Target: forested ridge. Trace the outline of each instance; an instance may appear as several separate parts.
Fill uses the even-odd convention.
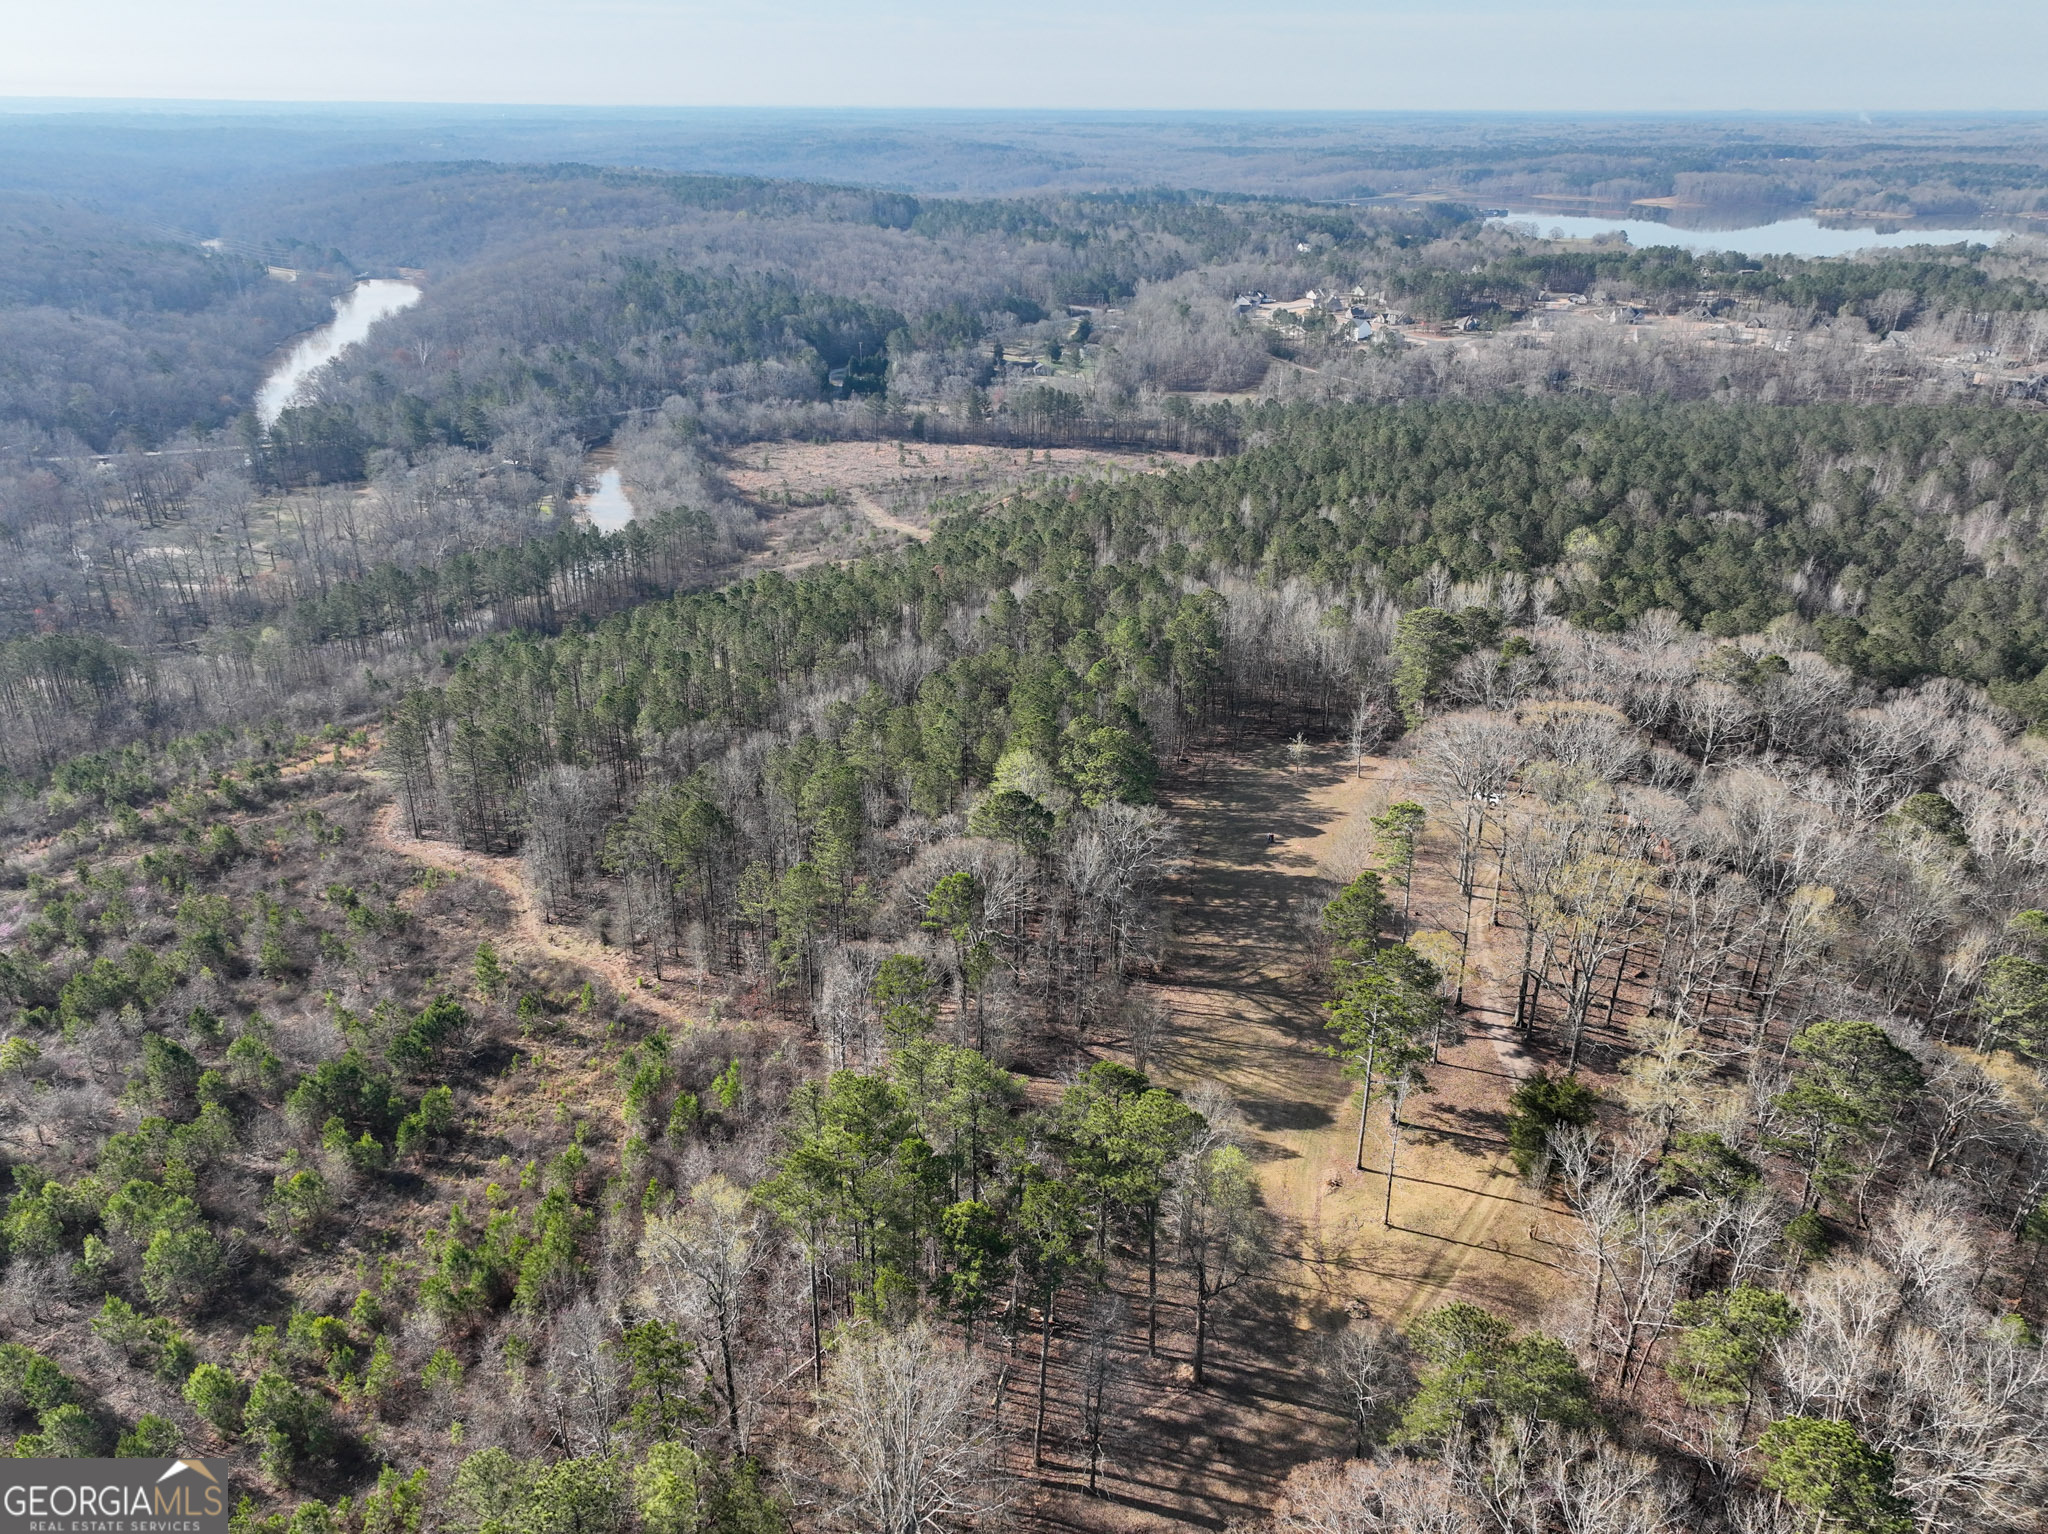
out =
[[[826,665],[873,615],[910,607],[927,614],[920,637],[935,641],[949,609],[1099,546],[1118,564],[1150,562],[1152,586],[1222,577],[1307,584],[1358,600],[1414,605],[1466,585],[1499,591],[1506,605],[1610,631],[1660,611],[1711,635],[1755,633],[1781,617],[1810,624],[1814,649],[1862,676],[1894,685],[1933,675],[1976,682],[2028,719],[2042,715],[2038,678],[2048,660],[2039,567],[2042,431],[2038,416],[1986,409],[1508,401],[1336,409],[1266,407],[1234,422],[1248,450],[1186,471],[1021,495],[999,509],[949,519],[927,549],[783,584],[804,615],[786,619],[811,647],[795,672]],[[448,643],[472,637],[471,614],[542,630],[587,619],[716,566],[735,518],[681,510],[634,527],[622,544],[568,529],[512,549],[489,547],[371,567],[361,521],[323,532],[325,553],[296,565],[293,584],[264,583],[294,645],[374,658],[394,641]],[[8,651],[15,759],[26,769],[89,721],[80,700],[118,721],[171,685],[160,664],[97,641],[72,650],[23,639]],[[680,656],[652,609],[601,623],[588,642],[598,653],[625,644],[623,697],[660,720],[701,716],[693,696],[662,696]],[[386,492],[394,519],[406,516],[413,484],[440,471],[395,473]],[[724,612],[735,597],[684,597],[677,614]],[[664,432],[649,435],[649,480],[662,471]],[[331,516],[343,502],[307,506],[300,516]],[[789,673],[779,671],[759,685],[768,697]],[[681,496],[707,483],[680,477]]]
[[[662,579],[628,583],[638,597],[705,575],[755,545],[756,517],[719,487],[714,456],[775,436],[1233,451],[1252,416],[1276,403],[1503,398],[2026,402],[2035,382],[1977,377],[1956,359],[1869,338],[1903,334],[2023,365],[2045,337],[2027,246],[1832,261],[1730,260],[1552,245],[1478,223],[1457,205],[1348,208],[1174,191],[974,200],[730,177],[459,163],[354,171],[295,182],[213,215],[232,247],[205,252],[169,233],[21,195],[6,322],[24,325],[0,449],[0,513],[10,557],[0,569],[0,635],[112,639],[111,677],[197,670],[180,690],[218,723],[240,715],[253,659],[265,709],[332,686],[339,666],[305,648],[333,638],[360,650],[430,631],[445,639],[615,606],[623,587],[606,574],[603,601],[582,605],[575,543],[559,530],[592,444],[611,443],[650,527],[666,516]],[[347,355],[269,429],[243,412],[264,354],[323,314],[337,274],[308,266],[295,284],[272,281],[238,251],[267,243],[315,262],[431,260],[428,296]],[[1514,318],[1554,285],[1725,319],[1738,336],[1800,338],[1797,347],[1642,339],[1621,325],[1548,338],[1503,332],[1479,352],[1393,339],[1357,346],[1335,311],[1389,303]],[[1930,640],[1931,618],[1879,613],[1907,599],[1861,592],[1862,555],[1809,537],[1768,580],[1849,579],[1843,590],[1800,602],[1878,612],[1884,634],[1833,633],[1830,653],[1879,675],[1946,669],[1986,679],[2038,665],[2032,638]],[[1773,603],[1736,578],[1648,603],[1740,628]],[[1644,606],[1625,562],[1653,544],[1634,532],[1595,562],[1585,615]],[[1319,295],[1299,324],[1265,324],[1241,312],[1234,295]],[[41,761],[111,738],[97,722],[76,719],[35,746]],[[1550,566],[1563,556],[1549,545],[1515,559],[1446,554],[1444,568]],[[92,686],[130,733],[132,688]],[[1691,524],[1659,536],[1687,549],[1713,542]],[[2013,612],[2001,587],[1976,629]],[[1972,560],[1985,531],[1962,532]]]
[[[1054,581],[1063,598],[996,599],[995,634],[1028,650],[1056,650],[1080,635],[1084,672],[1126,615],[1156,634],[1184,584],[1238,578],[1276,587],[1297,581],[1352,601],[1410,606],[1459,586],[1496,592],[1518,612],[1535,604],[1591,629],[1620,629],[1657,610],[1718,637],[1760,632],[1780,617],[1809,621],[1822,654],[1876,681],[1897,684],[1937,674],[2006,686],[1999,695],[2031,711],[2034,679],[2048,659],[2035,529],[2047,493],[2048,431],[2036,417],[1978,411],[1730,408],[1532,403],[1270,413],[1252,422],[1247,452],[1181,472],[1014,499],[999,510],[948,519],[925,549],[786,582],[778,577],[611,621],[559,650],[570,672],[591,664],[652,721],[639,739],[689,720],[752,723],[791,680],[827,674],[881,622],[913,613],[919,638],[944,645],[954,611],[1019,582]],[[532,680],[525,643],[511,640],[464,662],[483,696],[511,697],[501,666]],[[1099,552],[1102,561],[1080,586],[1062,579]],[[511,732],[538,749],[551,732],[538,726]],[[553,713],[581,717],[581,695]]]
[[[1519,402],[1406,406],[1371,412],[1301,412],[1256,428],[1248,452],[1168,481],[1133,481],[1037,511],[1126,549],[1150,544],[1173,570],[1253,570],[1417,597],[1436,583],[1516,576],[1554,580],[1553,604],[1576,622],[1595,628],[1620,626],[1660,608],[1713,635],[1753,633],[1784,614],[1812,619],[1832,660],[1890,682],[1943,673],[1982,682],[2030,680],[2046,661],[2038,562],[2046,436],[2037,416],[1917,409],[1755,408]]]
[[[265,360],[284,340],[331,317],[330,300],[339,287],[310,273],[304,284],[267,281],[262,264],[240,255],[209,252],[158,232],[51,199],[0,194],[0,447],[0,462],[14,469],[22,452],[44,444],[22,426],[58,432],[100,451],[121,439],[153,445],[222,428],[235,419],[258,384]]]
[[[1281,1527],[1426,1527],[1432,1506],[1475,1528],[1510,1494],[1539,1528],[1770,1527],[1771,1509],[2028,1529],[2041,1484],[2029,1444],[2048,1394],[2032,1332],[2048,1143],[2029,1084],[2043,1050],[2039,753],[1955,682],[1888,692],[1815,654],[1800,619],[1719,644],[1654,613],[1612,635],[1543,617],[1535,586],[1448,580],[1433,604],[1231,569],[1194,537],[1151,538],[1230,465],[1132,486],[1081,487],[947,520],[923,549],[657,603],[562,637],[488,639],[382,727],[399,825],[518,859],[520,898],[586,947],[533,946],[494,883],[391,852],[355,742],[205,738],[70,767],[19,823],[67,830],[33,853],[10,952],[8,1289],[35,1327],[6,1359],[27,1449],[151,1451],[198,1435],[241,1468],[246,1527],[361,1526],[736,1528],[885,1517],[899,1495],[951,1522],[1118,1479],[1134,1455],[1177,1457],[1122,1423],[1181,1367],[1196,1399],[1231,1400],[1251,1317],[1283,1295],[1290,1256],[1228,1092],[1155,1081],[1183,1023],[1155,999],[1171,953],[1158,898],[1179,851],[1159,798],[1192,763],[1292,729],[1370,753],[1397,734],[1413,794],[1373,818],[1369,869],[1317,887],[1299,913],[1299,957],[1329,1001],[1329,1043],[1365,1085],[1357,1131],[1426,1142],[1422,1104],[1449,1076],[1475,914],[1506,927],[1512,1035],[1545,1066],[1515,1086],[1500,1122],[1530,1188],[1555,1199],[1557,1262],[1591,1301],[1551,1319],[1446,1302],[1397,1329],[1371,1313],[1269,1362],[1329,1425],[1295,1454],[1342,1452],[1256,1494]],[[1837,1340],[1873,1313],[1899,1329],[1873,1352]],[[906,1440],[862,1425],[934,1401]],[[1424,929],[1417,872],[1442,890]]]
[[[1924,308],[1993,312],[2030,311],[2048,307],[2048,291],[2028,275],[1990,272],[1965,249],[1945,258],[1937,250],[1911,255],[1882,252],[1851,261],[1806,261],[1783,258],[1750,258],[1734,252],[1693,254],[1678,245],[1600,250],[1557,248],[1522,250],[1461,270],[1420,268],[1395,278],[1393,288],[1401,300],[1440,318],[1503,307],[1526,308],[1542,293],[1612,291],[1655,304],[1711,307],[1732,298],[1758,300],[1830,316],[1859,311],[1887,318],[1894,329]]]
[[[217,227],[251,250],[289,230],[308,261],[432,264],[425,292],[267,427],[167,357],[153,416],[99,375],[7,395],[0,688],[0,1441],[21,1456],[204,1454],[232,1487],[235,1534],[935,1534],[1192,1525],[1280,1534],[2037,1534],[2048,1525],[2048,617],[2048,422],[2006,377],[2048,334],[2030,247],[1760,263],[1537,241],[1448,205],[1348,207],[1172,190],[975,199],[758,178],[471,162],[303,174],[230,200]],[[221,377],[318,289],[83,217],[27,230],[0,321],[214,337]],[[1797,143],[1679,163],[1660,139],[1616,176],[1779,178]],[[615,467],[638,515],[609,535],[572,514],[597,462]],[[1602,295],[1602,330],[1537,327],[1560,291]],[[1926,177],[2009,189],[2025,167],[1927,164]],[[1563,128],[1506,156],[1566,157],[1603,137]],[[1981,346],[1967,367],[1912,352],[1900,332]],[[1402,302],[1476,320],[1402,339]],[[1701,328],[1636,339],[1636,301]]]
[[[1351,199],[1382,192],[1430,193],[1451,185],[1475,203],[1566,195],[1612,207],[1663,196],[1755,214],[1805,208],[1858,209],[1950,219],[2035,209],[2048,186],[2026,118],[2002,115],[1773,116],[1590,117],[1286,112],[1262,119],[1241,114],[925,113],[821,109],[780,114],[651,114],[643,110],[406,108],[387,113],[301,107],[226,112],[111,112],[11,113],[4,142],[17,185],[123,200],[170,219],[197,205],[288,203],[296,183],[396,160],[598,161],[602,164],[889,187],[937,197],[1002,197],[1074,189],[1177,187]]]

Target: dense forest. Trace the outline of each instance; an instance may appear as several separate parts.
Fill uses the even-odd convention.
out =
[[[0,157],[8,184],[39,193],[88,194],[178,225],[290,205],[309,181],[396,162],[566,162],[854,185],[958,198],[1169,187],[1321,199],[1448,191],[1477,205],[1538,197],[1580,199],[1612,210],[1649,197],[1756,214],[1811,208],[1858,209],[1952,219],[2040,210],[2047,187],[2037,120],[2014,114],[1563,114],[1367,112],[1205,113],[791,110],[783,111],[315,106],[208,111],[188,104],[174,110],[12,111],[0,126]]]
[[[221,247],[24,193],[0,310],[25,347],[0,422],[0,1431],[17,1456],[207,1456],[233,1488],[236,1534],[752,1534],[1202,1525],[1284,1534],[2040,1531],[2048,1501],[2048,753],[2048,427],[2033,398],[1936,362],[1932,336],[2032,356],[2048,295],[2028,244],[1805,262],[1542,240],[1453,206],[1341,207],[1225,193],[1063,191],[1003,200],[578,165],[323,163],[251,189],[256,150],[205,185]],[[405,265],[425,290],[267,425],[246,408],[268,356],[360,272]],[[1699,325],[1767,323],[1778,346],[1628,337],[1634,307]],[[610,534],[578,514],[598,447],[638,510]],[[1601,333],[1513,329],[1572,307],[1610,311]],[[105,348],[65,351],[33,328],[91,324]],[[1417,334],[1402,305],[1476,327]]]
[[[290,335],[326,320],[335,285],[314,280],[288,284],[267,280],[263,264],[241,255],[213,253],[56,200],[0,194],[0,407],[8,467],[48,439],[18,432],[26,424],[102,451],[118,438],[149,447],[224,427],[245,408],[269,355]]]
[[[1418,864],[1518,934],[1517,1030],[1546,1066],[1513,1096],[1508,1141],[1577,1218],[1570,1262],[1614,1287],[1564,1339],[1460,1301],[1397,1334],[1371,1318],[1331,1336],[1326,1409],[1383,1457],[1302,1470],[1286,1487],[1282,1521],[1349,1504],[1392,1526],[1510,1495],[1557,1519],[1619,1477],[1627,1528],[1847,1505],[2026,1528],[2039,1465],[2022,1447],[2043,1408],[2027,1252],[2048,1158],[2024,1082],[2037,1049],[2038,762],[2005,715],[1950,681],[1890,693],[1817,652],[1818,624],[1781,617],[1767,639],[1690,637],[1669,609],[1585,629],[1546,616],[1533,584],[1439,576],[1434,603],[1332,585],[1291,520],[1241,566],[1211,540],[1258,533],[1242,475],[1310,454],[1325,418],[1296,422],[1233,463],[950,518],[926,549],[676,599],[555,640],[495,639],[392,708],[380,736],[402,830],[518,858],[524,899],[646,970],[623,992],[555,959],[530,972],[504,956],[504,895],[391,850],[355,746],[219,736],[67,766],[21,824],[70,828],[31,864],[9,973],[18,1154],[8,1278],[51,1348],[19,1359],[31,1444],[173,1443],[193,1420],[280,1491],[378,1484],[322,1520],[619,1521],[873,1518],[902,1452],[945,1459],[903,1493],[977,1517],[1016,1495],[1015,1454],[1103,1457],[1137,1364],[1090,1374],[1092,1350],[1185,1358],[1197,1390],[1231,1346],[1230,1305],[1281,1256],[1229,1099],[1151,1081],[1176,1034],[1146,985],[1166,959],[1159,896],[1179,851],[1159,799],[1196,759],[1293,729],[1368,753],[1402,732],[1416,800],[1387,810],[1374,858],[1303,933],[1332,990],[1332,1041],[1394,1109],[1429,1082],[1459,952],[1406,918]],[[940,1400],[908,1447],[854,1430],[901,1394]],[[1887,1315],[1919,1352],[1844,1350],[1832,1328]],[[782,1434],[795,1377],[836,1432],[810,1449]],[[1965,1440],[1909,1404],[1968,1388],[1978,1403]],[[688,975],[735,1010],[712,1025],[670,1022]],[[1048,1098],[1026,1083],[1075,1057],[1096,1062]],[[384,1243],[431,1217],[424,1262]],[[1649,1370],[1677,1394],[1655,1411],[1639,1400]]]
[[[1370,409],[1271,406],[1227,418],[1245,451],[1180,475],[1051,489],[990,516],[955,519],[913,563],[860,579],[888,585],[852,596],[857,612],[915,603],[934,612],[1035,572],[1069,544],[1156,563],[1165,580],[1305,582],[1354,602],[1412,605],[1471,588],[1519,618],[1551,614],[1610,632],[1657,613],[1724,638],[1794,622],[1811,650],[1869,680],[1895,685],[1939,675],[1977,683],[2024,718],[2041,719],[2048,651],[2035,527],[2043,495],[2039,417],[1984,408],[1761,407],[1540,401],[1510,404],[1418,403]],[[637,480],[667,486],[677,508],[612,540],[558,523],[516,524],[536,490],[529,471],[498,469],[480,480],[475,452],[441,446],[372,480],[370,500],[308,492],[290,502],[294,560],[230,545],[171,588],[130,585],[120,596],[140,638],[166,622],[193,633],[252,619],[281,625],[263,645],[191,657],[111,642],[108,582],[76,581],[68,625],[97,636],[17,638],[4,651],[6,758],[15,773],[34,773],[73,750],[153,731],[204,696],[226,717],[245,701],[264,707],[372,663],[399,681],[416,670],[420,649],[511,626],[546,631],[705,579],[752,539],[754,520],[696,454],[692,417],[675,411],[628,435]],[[632,705],[695,718],[706,705],[633,683]],[[226,482],[240,516],[251,517],[255,488],[233,465],[198,486]],[[829,664],[848,633],[836,617],[805,645],[825,647],[800,669]],[[646,610],[598,629],[596,643],[651,621]],[[115,504],[100,513],[117,528],[147,515]],[[555,494],[574,475],[574,453],[561,449]],[[432,542],[411,541],[426,509],[438,521]],[[688,612],[718,610],[728,597],[690,597]],[[466,540],[456,511],[477,519]]]

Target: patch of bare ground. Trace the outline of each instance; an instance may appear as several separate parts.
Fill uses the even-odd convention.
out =
[[[496,890],[505,902],[502,926],[491,934],[501,957],[559,990],[574,991],[587,979],[608,985],[622,998],[671,1025],[695,1018],[704,1010],[703,976],[658,978],[628,950],[602,944],[577,927],[548,921],[521,875],[518,859],[459,849],[447,843],[413,838],[395,802],[382,806],[370,822],[368,836],[373,846],[448,874],[476,880]]]
[[[729,454],[721,466],[727,481],[769,519],[769,549],[755,563],[787,570],[836,558],[847,558],[931,537],[934,503],[961,495],[998,494],[1048,479],[1093,478],[1160,471],[1200,461],[1195,455],[1067,448],[1031,448],[889,441],[753,444]]]
[[[1156,987],[1175,1024],[1149,1065],[1156,1078],[1177,1088],[1220,1082],[1242,1114],[1274,1235],[1269,1267],[1257,1286],[1235,1296],[1218,1330],[1208,1390],[1191,1389],[1188,1316],[1176,1292],[1158,1361],[1145,1359],[1142,1334],[1133,1341],[1134,1366],[1156,1387],[1135,1393],[1099,1499],[1080,1491],[1083,1466],[1066,1450],[1041,1478],[1031,1511],[1045,1527],[1116,1529],[1190,1525],[1213,1528],[1266,1511],[1294,1465],[1346,1453],[1346,1427],[1313,1384],[1313,1341],[1358,1314],[1402,1324],[1451,1300],[1470,1300],[1538,1326],[1571,1304],[1576,1284],[1560,1265],[1567,1214],[1516,1177],[1504,1143],[1508,1094],[1536,1064],[1513,1025],[1519,933],[1493,926],[1484,891],[1476,904],[1461,1023],[1429,1072],[1433,1092],[1408,1098],[1389,1214],[1387,1108],[1375,1103],[1358,1169],[1358,1088],[1324,1051],[1327,981],[1316,974],[1306,933],[1327,894],[1370,861],[1370,814],[1412,792],[1397,761],[1369,758],[1357,768],[1326,749],[1295,770],[1277,745],[1210,759],[1171,785],[1165,799],[1188,841],[1189,858],[1168,891],[1176,935]],[[1452,881],[1449,838],[1426,835],[1414,879],[1411,927],[1457,937],[1467,909]]]
[[[1175,795],[1172,807],[1194,846],[1190,866],[1172,891],[1179,936],[1164,995],[1176,1018],[1175,1040],[1159,1061],[1162,1077],[1180,1086],[1215,1079],[1232,1091],[1262,1163],[1268,1205],[1295,1239],[1300,1292],[1401,1320],[1448,1297],[1478,1299],[1526,1314],[1533,1312],[1551,1254],[1539,1239],[1546,1212],[1517,1182],[1505,1154],[1504,1113],[1516,1078],[1534,1068],[1513,1029],[1512,944],[1497,939],[1482,894],[1465,991],[1463,1038],[1447,1041],[1429,1074],[1434,1091],[1407,1100],[1390,1229],[1382,1229],[1388,1143],[1385,1107],[1376,1103],[1366,1139],[1365,1172],[1357,1170],[1357,1089],[1327,1055],[1322,1006],[1329,988],[1307,965],[1306,929],[1336,880],[1362,867],[1360,824],[1391,798],[1407,794],[1398,763],[1370,758],[1357,770],[1328,752],[1293,771],[1278,748],[1246,762],[1217,762]],[[1417,862],[1411,928],[1457,935],[1464,925],[1464,901],[1450,882],[1449,847],[1429,835]]]

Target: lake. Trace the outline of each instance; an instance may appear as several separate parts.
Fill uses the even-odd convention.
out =
[[[634,519],[635,509],[623,488],[618,468],[608,467],[601,472],[595,487],[581,502],[592,526],[605,533],[618,532]]]
[[[347,294],[335,301],[336,319],[300,339],[276,370],[264,381],[256,396],[257,415],[264,426],[273,424],[311,376],[351,346],[363,340],[377,322],[418,302],[422,291],[411,283],[389,279],[371,279],[359,283]]]
[[[1786,255],[1805,257],[1832,257],[1879,249],[1966,242],[1994,244],[2010,231],[1991,229],[1932,229],[1864,230],[1828,228],[1811,218],[1786,219],[1744,228],[1712,231],[1680,229],[1655,220],[1565,216],[1536,211],[1487,220],[1492,225],[1533,225],[1544,237],[1559,229],[1565,238],[1588,238],[1621,231],[1633,247],[1676,246],[1693,251],[1732,251],[1751,256]]]

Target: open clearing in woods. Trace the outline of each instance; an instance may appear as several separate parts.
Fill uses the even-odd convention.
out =
[[[1070,1438],[1059,1447],[1028,1506],[1033,1526],[1064,1529],[1220,1528],[1269,1512],[1288,1471],[1307,1460],[1347,1453],[1348,1428],[1306,1385],[1315,1337],[1363,1314],[1399,1325],[1451,1300],[1474,1300],[1527,1325],[1542,1325],[1576,1302],[1577,1284],[1557,1266],[1566,1215],[1517,1180],[1505,1150],[1505,1107],[1515,1079],[1535,1068],[1511,1026],[1519,934],[1492,926],[1484,897],[1476,904],[1464,1034],[1429,1072],[1435,1092],[1408,1098],[1389,1230],[1381,1225],[1388,1140],[1385,1106],[1374,1107],[1362,1173],[1356,1169],[1358,1088],[1324,1052],[1327,985],[1311,972],[1304,928],[1338,880],[1372,863],[1369,815],[1412,792],[1397,761],[1368,758],[1361,773],[1327,747],[1293,771],[1282,746],[1211,753],[1196,770],[1171,780],[1163,799],[1187,841],[1186,865],[1166,889],[1175,933],[1155,989],[1174,1019],[1148,1065],[1156,1079],[1182,1090],[1217,1081],[1236,1101],[1275,1229],[1270,1271],[1228,1296],[1218,1318],[1208,1391],[1190,1389],[1187,1295],[1175,1284],[1159,1360],[1145,1360],[1139,1338],[1129,1365],[1150,1387],[1136,1391],[1112,1447],[1101,1500],[1084,1497]],[[1466,908],[1450,879],[1450,837],[1433,828],[1418,858],[1412,914],[1416,931],[1461,931]],[[1028,1423],[1028,1365],[1010,1399]],[[1078,1387],[1056,1366],[1056,1400]]]
[[[1097,479],[1120,474],[1156,472],[1201,461],[1195,454],[928,443],[890,440],[873,442],[759,443],[728,455],[721,468],[732,486],[774,516],[780,508],[810,508],[823,503],[852,505],[878,530],[921,539],[930,537],[930,505],[934,501],[969,492],[998,492],[1057,478]]]
[[[1218,758],[1174,793],[1171,808],[1190,844],[1189,866],[1168,888],[1177,938],[1161,992],[1176,1021],[1155,1065],[1162,1080],[1179,1087],[1213,1079],[1228,1088],[1242,1112],[1291,1283],[1302,1299],[1298,1324],[1331,1323],[1348,1308],[1400,1323],[1454,1298],[1475,1300],[1524,1319],[1540,1315],[1564,1279],[1555,1269],[1558,1213],[1517,1180],[1505,1149],[1505,1110],[1514,1079],[1534,1069],[1512,1028],[1511,943],[1496,943],[1485,898],[1476,907],[1464,1040],[1447,1044],[1429,1073],[1434,1092],[1407,1099],[1392,1207],[1393,1229],[1383,1228],[1388,1144],[1387,1110],[1376,1103],[1366,1139],[1365,1172],[1356,1170],[1358,1088],[1325,1053],[1324,985],[1307,971],[1306,929],[1332,882],[1370,863],[1370,815],[1407,793],[1398,762],[1369,758],[1357,773],[1333,751],[1318,752],[1297,772],[1277,746],[1244,758]],[[1441,834],[1426,836],[1414,880],[1414,929],[1460,932],[1465,916]]]

